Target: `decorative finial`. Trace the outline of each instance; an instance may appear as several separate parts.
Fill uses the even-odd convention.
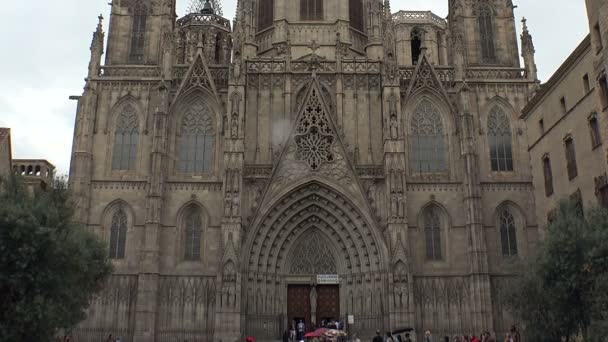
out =
[[[524,16],[521,21],[523,24],[523,30],[526,31],[528,30],[527,25],[527,20]]]
[[[102,23],[104,18],[102,14],[101,13],[98,17],[98,25],[97,27],[98,31],[101,31],[102,27]]]
[[[313,39],[311,43],[308,47],[312,52],[313,55],[316,55],[316,52],[320,47],[316,41],[316,40]]]

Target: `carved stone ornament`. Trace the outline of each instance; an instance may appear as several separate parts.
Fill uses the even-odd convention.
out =
[[[324,109],[318,93],[316,89],[312,89],[304,110],[299,119],[296,130],[295,140],[297,148],[296,153],[296,159],[305,161],[312,171],[318,170],[322,164],[332,162],[335,160],[332,149],[335,138],[331,129]]]

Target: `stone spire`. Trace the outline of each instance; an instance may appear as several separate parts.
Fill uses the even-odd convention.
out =
[[[91,56],[89,66],[89,73],[88,78],[92,77],[99,76],[101,64],[101,58],[104,52],[104,43],[105,35],[103,31],[103,27],[102,22],[104,18],[100,13],[98,20],[97,30],[93,33],[93,37],[90,49],[91,51]]]
[[[188,9],[188,13],[208,13],[211,11],[219,16],[223,16],[222,8],[219,0],[191,0]]]
[[[522,52],[522,56],[524,60],[524,66],[526,70],[526,74],[528,79],[533,81],[537,81],[537,68],[535,62],[535,50],[532,37],[528,29],[527,25],[527,21],[524,17],[522,20],[523,27],[521,37]]]

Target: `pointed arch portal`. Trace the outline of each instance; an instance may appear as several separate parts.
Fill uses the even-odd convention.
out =
[[[247,243],[245,260],[243,302],[247,315],[245,319],[247,333],[275,339],[275,331],[294,323],[294,319],[304,318],[307,328],[311,322],[319,323],[324,319],[330,318],[343,320],[350,314],[358,316],[354,326],[361,331],[372,331],[383,326],[388,313],[385,292],[387,286],[386,267],[386,250],[376,227],[363,215],[364,211],[348,198],[330,186],[318,181],[311,181],[294,188],[271,205],[269,210],[264,210],[265,215],[254,221],[253,230]],[[340,284],[317,284],[318,275],[338,275]],[[275,318],[277,330],[268,326]]]

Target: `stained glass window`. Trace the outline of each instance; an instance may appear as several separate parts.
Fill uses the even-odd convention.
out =
[[[137,151],[137,146],[139,137],[138,128],[138,119],[136,109],[131,105],[129,104],[124,106],[117,119],[115,134],[112,168],[114,170],[131,170],[135,167]]]
[[[440,210],[436,205],[432,205],[424,209],[423,216],[426,253],[426,258],[429,260],[442,260],[441,239],[441,227]]]
[[[274,18],[274,0],[260,0],[258,8],[258,32],[272,26]]]
[[[308,21],[311,20],[323,20],[323,0],[300,0],[300,19]]]
[[[124,259],[125,255],[126,240],[127,226],[127,216],[123,208],[119,207],[116,211],[112,217],[111,227],[110,232],[110,246],[109,257],[112,259]]]
[[[139,63],[143,62],[145,43],[145,38],[147,18],[147,13],[148,9],[146,5],[141,2],[143,1],[136,1],[133,10],[133,22],[131,32],[131,44],[129,58],[129,62],[134,63]]]
[[[214,155],[215,143],[213,131],[212,115],[208,107],[203,102],[199,101],[189,107],[182,119],[180,134],[179,171],[185,173],[208,173],[212,171],[212,167]]]
[[[432,173],[445,172],[447,169],[445,152],[446,154],[444,130],[442,120],[438,110],[430,101],[424,100],[416,109],[413,116],[411,126],[410,144],[411,160],[415,173]]]
[[[500,226],[501,242],[502,248],[502,252],[504,256],[514,256],[518,254],[516,234],[516,228],[515,221],[514,217],[509,208],[503,208],[500,213],[499,220]]]
[[[494,62],[496,59],[496,55],[494,42],[495,38],[494,33],[494,20],[492,10],[490,6],[486,4],[481,4],[479,7],[478,19],[479,23],[479,29],[481,45],[482,61],[485,62]]]
[[[201,252],[202,221],[202,210],[197,206],[192,205],[187,208],[184,217],[185,239],[185,260],[200,260]]]
[[[503,110],[498,107],[494,107],[491,111],[488,118],[488,138],[490,150],[490,158],[492,171],[513,171],[512,138],[509,119]]]

